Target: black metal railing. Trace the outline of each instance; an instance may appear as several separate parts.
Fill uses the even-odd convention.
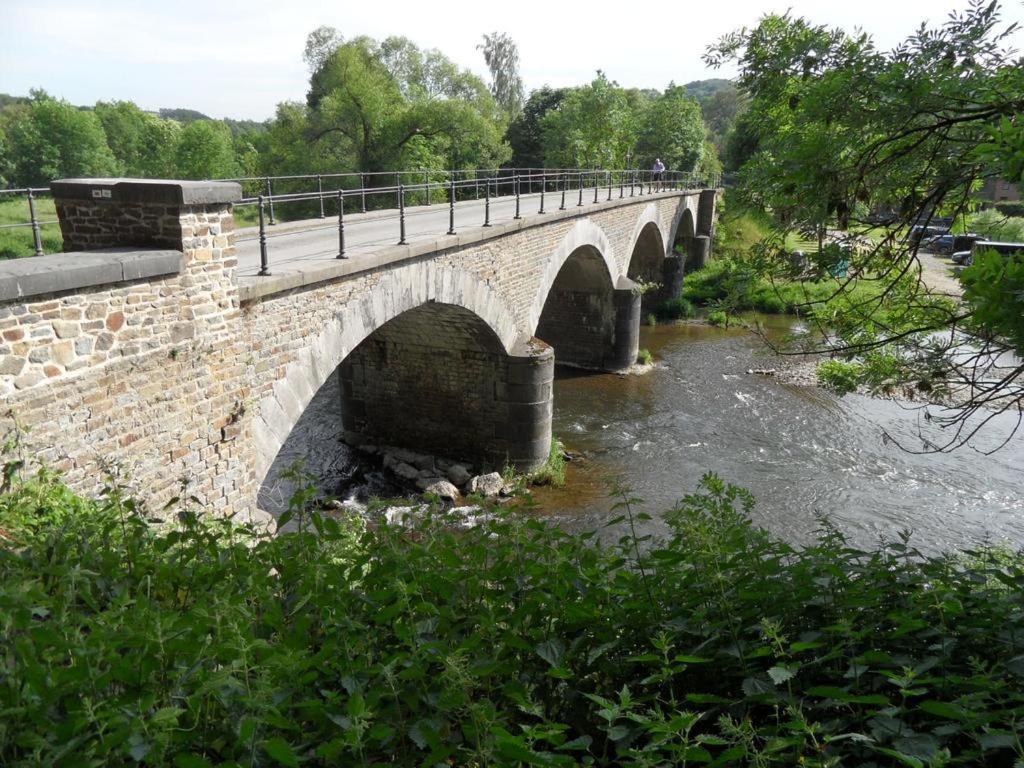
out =
[[[304,232],[317,227],[316,219],[325,220],[325,226],[338,227],[338,258],[345,258],[345,215],[372,214],[374,219],[393,217],[397,222],[396,243],[407,243],[406,221],[427,209],[446,204],[449,209],[447,234],[456,234],[455,208],[460,202],[479,201],[482,203],[482,226],[491,226],[492,202],[515,197],[515,219],[522,219],[525,201],[536,199],[538,215],[550,211],[556,199],[559,211],[567,206],[642,196],[664,191],[712,187],[719,185],[719,179],[693,173],[578,168],[496,168],[497,169],[437,170],[438,169],[240,177],[212,181],[237,181],[243,187],[243,199],[236,204],[239,225],[252,225],[257,231],[252,239],[259,239],[262,260],[259,274],[269,274],[269,232],[285,221],[308,221]],[[40,213],[40,201],[50,197],[49,188],[0,189],[0,234],[7,230],[26,230],[32,233],[20,244],[23,252],[0,255],[44,255],[44,228],[59,224],[56,219]],[[326,224],[326,218],[337,218],[336,224]]]
[[[48,204],[49,188],[20,188],[18,189],[0,189],[0,233],[26,231],[32,233],[25,240],[24,247],[30,248],[36,256],[44,255],[44,228],[59,225],[58,220],[40,211],[41,205]],[[8,242],[8,238],[0,238],[0,258],[28,255],[21,251],[21,244]]]
[[[439,226],[436,232],[418,234],[457,234],[456,210],[461,202],[480,202],[476,226],[487,227],[494,225],[494,205],[498,202],[513,203],[505,219],[522,220],[526,203],[536,205],[536,214],[550,212],[552,195],[559,202],[558,210],[566,210],[568,200],[576,199],[575,207],[684,189],[716,187],[719,179],[692,173],[624,170],[506,168],[488,170],[450,171],[407,171],[372,174],[325,174],[306,176],[253,177],[229,179],[243,184],[243,189],[258,190],[236,204],[236,211],[256,210],[254,232],[241,234],[240,241],[259,241],[260,261],[258,276],[270,275],[271,241],[297,234],[336,226],[338,233],[337,259],[349,258],[345,243],[345,215],[371,214],[351,221],[350,225],[369,220],[379,222],[390,219],[394,221],[394,244],[408,244],[408,220],[437,211],[439,206],[447,206],[446,229]],[[278,228],[283,210],[299,209],[300,215],[286,214],[289,221],[301,220],[302,227]],[[315,188],[294,192],[280,192],[282,184],[299,182]],[[316,219],[326,219],[331,208],[338,223],[318,225]]]

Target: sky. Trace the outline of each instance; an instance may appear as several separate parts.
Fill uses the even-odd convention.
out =
[[[26,96],[30,88],[40,88],[76,104],[90,105],[99,100],[132,100],[145,110],[173,107],[196,109],[212,117],[262,120],[271,117],[278,102],[304,100],[309,74],[301,57],[308,32],[321,25],[335,26],[345,37],[405,35],[424,48],[436,48],[486,79],[487,73],[481,52],[476,49],[484,33],[506,32],[519,44],[521,71],[527,90],[544,85],[567,86],[588,82],[599,67],[622,86],[663,88],[667,83],[733,75],[729,70],[709,70],[700,58],[706,47],[727,32],[756,22],[766,12],[791,10],[818,23],[871,32],[880,47],[890,48],[925,21],[939,24],[951,10],[964,8],[967,0],[736,0],[579,3],[568,0],[493,2],[446,0],[442,2],[307,0],[0,0],[0,92]],[[1024,21],[1024,0],[1004,0],[1003,14],[1006,21]],[[1024,34],[1014,37],[1015,47],[1024,48]]]

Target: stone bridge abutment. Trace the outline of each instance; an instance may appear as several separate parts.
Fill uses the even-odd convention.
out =
[[[714,219],[715,190],[673,192],[555,212],[374,253],[372,258],[330,263],[314,274],[238,278],[232,203],[241,196],[235,184],[125,180],[69,180],[52,188],[68,253],[0,265],[0,392],[4,397],[3,424],[21,428],[21,451],[62,471],[72,486],[86,493],[100,489],[111,470],[134,482],[154,510],[184,488],[204,506],[226,514],[254,512],[258,490],[312,398],[325,387],[339,398],[341,425],[352,440],[396,445],[472,461],[530,469],[544,462],[550,447],[554,363],[619,372],[635,362],[642,305],[678,288],[688,265],[706,260]],[[642,286],[661,283],[649,298]]]

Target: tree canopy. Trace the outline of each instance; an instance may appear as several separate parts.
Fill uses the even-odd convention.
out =
[[[483,44],[476,46],[483,51],[484,57],[491,74],[491,91],[499,105],[512,117],[516,116],[522,109],[524,98],[523,82],[519,74],[519,56],[517,44],[506,34],[496,32],[483,35]]]
[[[379,43],[369,38],[359,38],[339,45],[313,74],[307,101],[312,142],[334,143],[334,154],[349,157],[352,169],[363,171],[395,170],[404,168],[495,167],[509,157],[509,150],[503,139],[503,124],[500,109],[484,83],[472,73],[461,69],[437,50],[423,51],[406,38],[392,37]]]
[[[738,84],[751,98],[733,145],[742,161],[739,192],[746,201],[776,214],[776,237],[761,250],[767,269],[788,262],[784,243],[788,232],[850,231],[848,286],[861,280],[886,281],[902,288],[878,293],[875,308],[854,301],[831,322],[831,351],[854,355],[872,349],[891,348],[906,377],[919,376],[922,365],[941,370],[943,377],[969,385],[976,394],[951,420],[957,426],[951,444],[959,444],[966,423],[982,408],[1021,409],[1024,366],[999,373],[996,386],[977,385],[994,374],[993,360],[1011,350],[1021,353],[1016,319],[1024,314],[1024,286],[1012,260],[982,260],[963,273],[967,304],[936,313],[932,293],[921,281],[916,239],[907,237],[908,230],[941,214],[961,218],[975,206],[974,193],[984,179],[998,177],[1019,182],[1024,161],[1020,116],[1024,111],[1024,61],[1004,46],[1015,26],[1001,23],[998,3],[973,1],[964,13],[954,13],[939,27],[922,26],[892,51],[880,51],[867,33],[849,34],[785,14],[768,15],[754,28],[731,33],[709,49],[706,58],[712,65],[731,61],[739,70]],[[856,247],[856,235],[873,234],[870,247]],[[881,316],[871,310],[884,305],[888,308]]]

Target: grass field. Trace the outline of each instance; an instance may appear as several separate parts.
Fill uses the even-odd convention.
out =
[[[31,256],[35,253],[32,228],[28,226],[11,228],[11,224],[28,224],[30,220],[28,201],[26,197],[5,195],[0,198],[0,259],[17,258]],[[41,227],[44,253],[62,252],[63,242],[52,199],[39,197],[36,201],[36,211],[40,222],[46,222]]]

